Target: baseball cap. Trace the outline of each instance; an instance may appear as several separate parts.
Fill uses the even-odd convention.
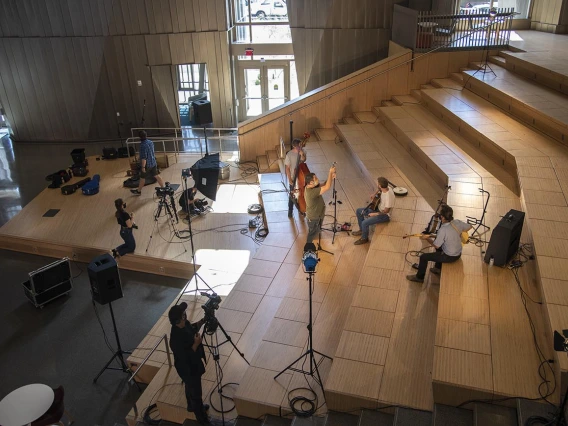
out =
[[[183,314],[187,308],[187,303],[183,302],[181,304],[172,306],[169,311],[168,314],[169,320],[172,325],[174,325],[182,318]]]

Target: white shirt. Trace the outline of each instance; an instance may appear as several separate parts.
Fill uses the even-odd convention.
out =
[[[393,191],[389,188],[388,188],[387,192],[381,192],[381,199],[379,205],[379,211],[381,212],[386,208],[390,209],[388,213],[389,217],[391,216],[392,210],[394,206],[395,200],[395,196]]]

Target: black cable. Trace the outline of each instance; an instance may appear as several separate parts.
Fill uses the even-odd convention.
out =
[[[72,261],[72,262],[79,271],[79,273],[71,278],[74,280],[77,279],[83,273],[83,269],[78,265],[78,263],[73,260]]]
[[[93,307],[97,319],[102,331],[104,339],[106,345],[113,355],[114,355],[116,351],[115,350],[112,346],[109,341],[105,330],[100,317],[96,304],[94,300],[92,300]]]

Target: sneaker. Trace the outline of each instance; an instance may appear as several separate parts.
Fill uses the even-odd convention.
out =
[[[414,263],[413,265],[412,263],[412,268],[417,270],[419,269],[419,265],[418,263]]]
[[[429,269],[432,274],[439,275],[440,275],[441,271],[439,268],[433,267]]]
[[[423,283],[425,279],[417,277],[417,275],[408,275],[406,276],[407,280],[415,282]]]
[[[288,212],[288,218],[293,218],[293,213],[292,212]]]
[[[366,238],[362,238],[358,239],[358,240],[354,242],[354,245],[360,245],[368,243],[370,241]]]
[[[362,235],[362,231],[360,230],[356,231],[352,231],[351,234],[353,236],[358,236]]]
[[[132,194],[140,196],[141,195],[141,191],[138,189],[131,189],[131,191],[130,191]]]

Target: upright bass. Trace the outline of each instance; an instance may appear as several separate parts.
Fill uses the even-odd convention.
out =
[[[296,168],[294,179],[294,187],[299,188],[290,195],[294,197],[294,202],[297,208],[300,213],[305,215],[306,211],[305,190],[306,185],[305,180],[306,175],[310,173],[310,170],[305,162],[300,162],[300,153],[298,153],[298,165]],[[300,148],[303,149],[306,145],[307,142],[310,137],[309,132],[305,132],[303,136],[302,141],[300,144]]]

